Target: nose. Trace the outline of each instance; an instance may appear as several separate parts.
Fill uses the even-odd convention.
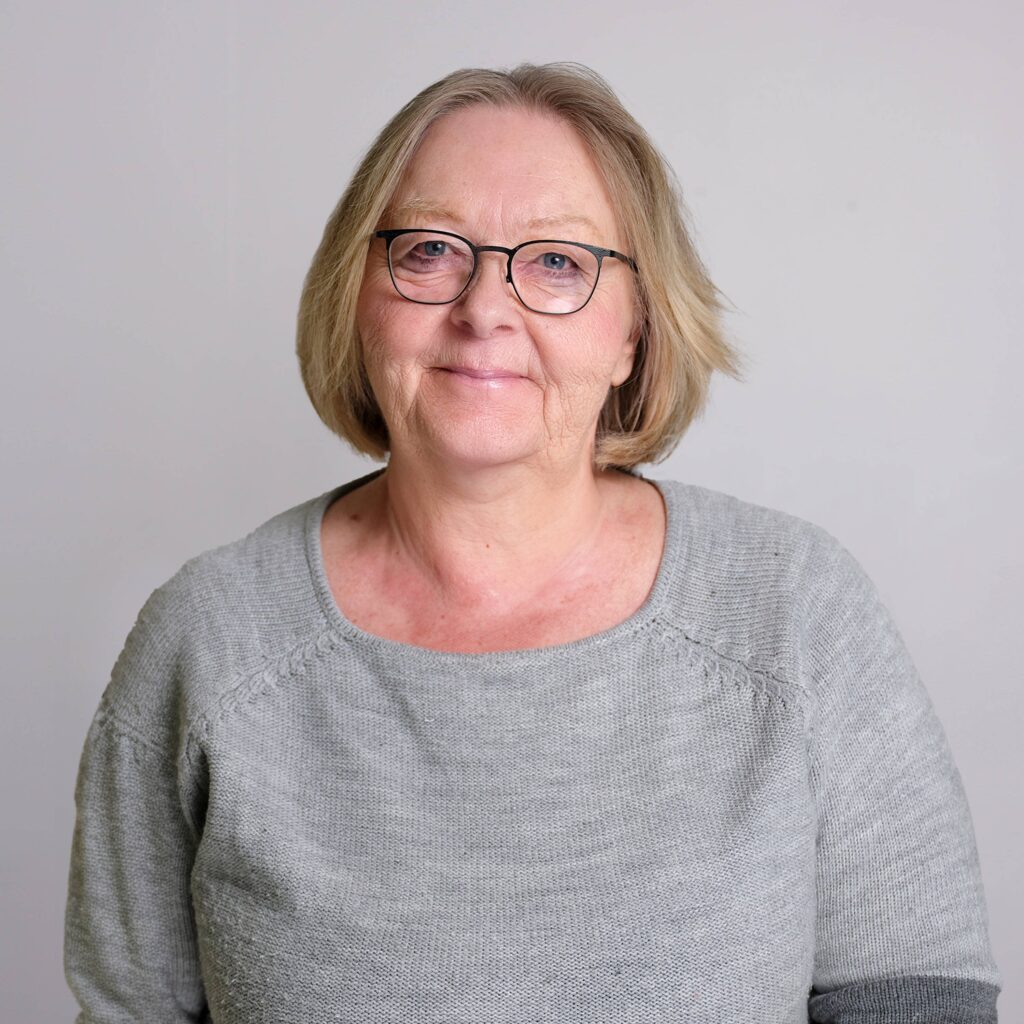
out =
[[[487,337],[502,326],[513,325],[519,317],[519,302],[508,276],[508,256],[499,252],[481,252],[478,256],[478,261],[474,277],[460,297],[452,306],[452,319],[478,336]]]

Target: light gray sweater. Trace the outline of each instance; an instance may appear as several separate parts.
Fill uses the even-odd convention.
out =
[[[944,731],[892,618],[859,563],[829,532],[805,520],[696,485],[656,480],[669,511],[663,560],[646,604],[620,625],[568,644],[478,655],[434,651],[373,636],[345,620],[326,580],[318,529],[328,503],[378,470],[276,515],[243,538],[192,557],[147,599],[124,645],[87,734],[79,768],[65,927],[65,973],[86,1024],[271,1024],[804,1024],[978,1024],[995,1021],[1000,975],[994,962],[972,819]]]

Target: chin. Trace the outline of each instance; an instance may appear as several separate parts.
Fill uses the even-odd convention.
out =
[[[500,429],[500,425],[490,425],[492,430],[483,424],[456,430],[448,430],[435,437],[426,445],[441,461],[461,466],[482,468],[523,461],[536,455],[544,448],[537,438],[529,438],[520,434]]]

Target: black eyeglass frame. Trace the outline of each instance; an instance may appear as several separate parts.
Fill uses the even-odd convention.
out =
[[[385,229],[376,231],[372,237],[385,239],[389,275],[398,294],[408,301],[434,305],[450,304],[458,300],[474,280],[479,263],[478,256],[480,252],[501,252],[507,255],[506,282],[511,284],[518,299],[527,310],[543,315],[571,315],[583,309],[589,302],[596,290],[604,257],[611,257],[625,262],[635,273],[639,273],[638,265],[633,258],[614,250],[562,239],[535,239],[524,242],[512,248],[494,245],[477,246],[464,237],[453,232],[436,229],[409,228],[405,229]],[[563,312],[537,310],[527,304],[520,294],[511,273],[512,262],[516,253],[523,248],[537,243],[574,245],[588,251],[598,258],[598,266],[592,290],[582,304],[574,310]],[[402,292],[395,279],[391,261],[391,243],[396,237],[412,233],[423,233],[453,237],[466,244],[472,252],[474,261],[472,270],[465,284],[458,294],[449,300],[435,302],[410,298]]]

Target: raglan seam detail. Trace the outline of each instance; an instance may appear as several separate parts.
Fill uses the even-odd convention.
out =
[[[685,627],[667,618],[658,618],[667,631],[660,633],[661,639],[680,646],[688,646],[700,657],[725,669],[722,674],[736,684],[745,684],[748,688],[763,693],[787,707],[793,702],[805,712],[810,701],[810,695],[805,687],[782,676],[771,670],[763,668],[746,659],[725,653],[712,642],[698,638],[687,631]]]
[[[302,674],[323,655],[338,646],[340,639],[332,628],[327,627],[310,640],[302,640],[295,644],[284,654],[276,658],[266,657],[260,666],[246,673],[231,687],[216,697],[209,707],[200,713],[188,730],[185,748],[190,764],[194,764],[193,751],[200,743],[200,737],[209,737],[218,724],[242,703],[254,703],[260,696],[273,690],[284,680]]]
[[[94,717],[93,726],[98,731],[111,733],[122,739],[130,741],[134,746],[143,750],[146,755],[150,755],[163,762],[167,767],[173,767],[175,758],[131,723],[123,719],[107,706],[101,705]]]

